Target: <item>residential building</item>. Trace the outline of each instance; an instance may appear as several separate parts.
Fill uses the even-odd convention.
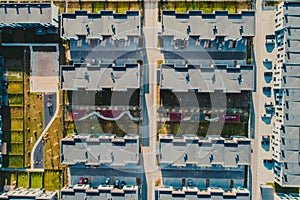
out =
[[[61,66],[62,74],[62,78],[61,85],[62,89],[70,91],[75,90],[96,91],[100,91],[105,89],[109,89],[112,91],[120,91],[135,90],[140,88],[140,64],[137,63],[136,60],[128,60],[130,59],[120,60],[113,61],[109,61],[106,64],[105,61],[100,61],[91,65],[87,64],[78,63],[71,66]]]
[[[300,111],[300,59],[299,55],[300,51],[300,3],[293,3],[285,2],[279,4],[276,8],[276,14],[275,25],[276,27],[275,34],[277,50],[277,61],[274,67],[273,78],[274,76],[274,84],[273,88],[275,97],[275,120],[272,138],[272,153],[274,161],[274,168],[275,182],[283,187],[300,187],[300,158],[299,154],[300,148]]]
[[[49,192],[39,189],[32,189],[19,188],[0,194],[0,200],[12,200],[16,199],[31,200],[58,200],[58,197],[57,192]]]
[[[187,13],[177,13],[174,11],[162,11],[162,15],[161,19],[162,25],[161,41],[162,51],[165,56],[165,63],[160,66],[159,82],[162,90],[166,89],[175,92],[186,92],[190,90],[201,93],[206,92],[213,92],[218,90],[227,93],[240,93],[243,91],[252,91],[254,88],[254,68],[251,57],[252,57],[251,48],[252,39],[255,35],[255,11],[243,11],[238,14],[230,14],[226,11],[216,11],[212,14],[205,14],[200,11],[190,11]]]
[[[250,153],[251,149],[250,144],[250,140],[244,137],[233,137],[229,139],[226,139],[218,137],[199,138],[193,135],[185,135],[181,137],[175,137],[172,135],[159,135],[158,150],[158,163],[162,173],[162,178],[163,186],[168,187],[180,188],[181,191],[185,186],[208,190],[208,188],[221,188],[226,191],[235,188],[246,188],[249,186],[245,182],[246,178],[248,175],[248,167],[250,164]]]
[[[96,137],[90,135],[88,136],[74,136],[71,138],[65,138],[61,140],[61,164],[74,165],[79,163],[83,163],[86,165],[102,165],[114,167],[120,167],[137,166],[139,162],[139,154],[140,150],[139,141],[139,135],[127,135],[123,137],[117,137],[114,135],[103,135]]]
[[[193,187],[185,187],[181,189],[176,189],[172,187],[156,187],[155,192],[155,200],[159,200],[180,199],[184,199],[195,200],[202,199],[219,200],[223,199],[242,200],[250,200],[250,194],[249,190],[245,189],[236,189],[234,188],[230,190],[226,191],[220,188],[214,188],[200,189]]]
[[[52,35],[58,33],[59,20],[58,19],[58,7],[54,6],[54,4],[46,3],[1,3],[0,6],[0,22],[1,22],[0,26],[1,34],[0,34],[2,42],[25,42],[23,41],[31,42],[35,42],[44,40],[46,35]],[[27,34],[25,36],[25,30]]]
[[[61,19],[61,37],[69,42],[70,54],[70,65],[61,67],[61,88],[64,90],[76,90],[83,89],[87,91],[100,91],[104,89],[109,89],[112,91],[126,91],[130,89],[134,90],[140,88],[140,64],[138,64],[139,56],[139,43],[141,35],[141,21],[139,11],[128,11],[124,14],[116,13],[112,11],[101,11],[98,13],[90,13],[86,11],[76,11],[73,13],[63,13]]]
[[[250,140],[244,137],[233,137],[229,139],[226,139],[218,137],[198,138],[197,136],[189,135],[185,135],[182,137],[175,137],[172,135],[164,135],[160,134],[159,137],[159,142],[158,146],[159,157],[158,161],[161,166],[185,167],[187,166],[210,167],[214,165],[219,165],[226,168],[227,167],[232,168],[242,166],[250,166]]]
[[[101,185],[96,188],[93,188],[88,185],[77,185],[73,186],[67,186],[61,189],[61,200],[83,200],[81,199],[105,200],[109,199],[112,200],[123,199],[138,200],[139,195],[139,190],[138,186],[125,186],[121,188],[117,188],[112,185]]]

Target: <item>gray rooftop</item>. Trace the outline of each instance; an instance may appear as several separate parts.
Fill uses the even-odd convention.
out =
[[[274,189],[272,185],[261,185],[260,187],[262,200],[269,200],[274,199]]]
[[[89,136],[75,136],[72,138],[65,138],[61,140],[61,164],[73,165],[77,163],[84,163],[87,165],[99,165],[103,164],[113,166],[125,166],[127,165],[134,166],[138,165],[139,159],[139,136],[135,135],[130,136],[128,135],[122,138],[117,137],[114,135],[103,135],[96,138]]]
[[[281,4],[279,4],[283,6],[283,13],[287,19],[286,22],[286,26],[295,26],[300,27],[300,21],[298,20],[300,16],[299,15],[300,4],[299,1],[297,2],[286,2]]]
[[[299,160],[299,154],[300,136],[300,127],[291,127],[285,126],[284,129],[281,134],[283,137],[282,148],[281,146],[283,153],[282,152],[283,161],[286,162],[293,162]],[[284,157],[283,155],[284,153]]]
[[[62,77],[61,86],[63,90],[73,90],[84,89],[87,91],[94,91],[104,89],[110,89],[113,91],[126,91],[129,89],[138,89],[140,86],[140,65],[134,60],[117,60],[110,63],[105,64],[104,61],[100,61],[96,64],[92,65],[86,64],[75,64],[71,66],[61,66],[61,71]]]
[[[113,11],[101,11],[98,13],[90,13],[87,11],[76,11],[73,13],[66,13],[62,14],[62,37],[67,39],[74,38],[78,38],[78,36],[85,36],[88,38],[101,39],[105,36],[112,36],[116,39],[127,39],[128,36],[140,36],[141,23],[139,11],[128,11],[124,14],[117,13],[113,13]]]
[[[250,140],[243,137],[227,139],[210,137],[212,138],[200,139],[195,136],[186,135],[182,137],[177,138],[172,135],[159,135],[159,161],[160,165],[182,166],[186,166],[187,164],[199,166],[211,166],[214,164],[221,165],[225,167],[236,167],[242,165],[250,165]]]
[[[230,191],[224,191],[223,189],[219,188],[209,188],[206,190],[199,190],[198,188],[190,187],[186,188],[186,186],[179,190],[171,187],[156,187],[155,190],[155,200],[174,200],[172,199],[180,200],[186,200],[184,199],[193,200],[203,199],[208,200],[208,199],[213,200],[220,200],[224,199],[241,200],[250,200],[250,194],[249,190],[245,189],[238,189],[234,188]]]
[[[275,181],[284,187],[300,187],[300,174],[299,176],[300,168],[299,164],[300,156],[299,158],[300,138],[300,116],[299,112],[300,104],[299,100],[300,96],[300,75],[299,71],[300,67],[299,51],[300,45],[300,14],[299,16],[300,8],[300,3],[284,2],[278,5],[277,18],[282,14],[284,16],[277,29],[275,33],[278,45],[278,53],[283,50],[286,55],[281,62],[282,58],[278,58],[277,71],[282,73],[275,74],[276,80],[282,83],[279,87],[280,91],[284,91],[282,99],[282,105],[283,113],[280,120],[276,120],[277,126],[281,126],[280,135],[279,160],[278,160],[278,155],[275,156],[274,172],[275,176]],[[281,98],[277,99],[281,101]]]
[[[185,60],[174,60],[173,63],[169,62],[169,64],[162,64],[160,70],[160,85],[161,89],[168,89],[172,90],[176,92],[186,92],[189,90],[195,90],[198,92],[213,92],[216,90],[221,90],[227,93],[239,93],[242,91],[250,91],[254,89],[254,71],[253,66],[249,65],[242,65],[230,66],[225,64],[221,65],[213,64],[207,66],[201,64],[205,62],[192,60],[188,60],[187,64]],[[189,64],[189,62],[193,62],[198,64]]]
[[[287,107],[288,104],[289,109],[285,108],[285,118],[283,119],[285,127],[286,126],[300,126],[300,112],[299,114],[300,108],[300,104],[299,100],[297,101],[290,101],[285,103]],[[299,91],[300,93],[300,90]]]
[[[176,39],[176,40],[171,36],[163,36],[163,50],[173,52],[180,55],[180,51],[184,50],[190,53],[195,51],[199,54],[198,57],[204,59],[202,58],[217,60],[243,60],[246,58],[247,38],[231,39],[222,37],[213,39],[204,39],[197,37],[192,36],[187,39],[182,40]],[[184,55],[184,59],[188,57],[187,55]]]
[[[121,189],[114,188],[112,185],[107,186],[107,185],[102,186],[101,184],[98,188],[93,188],[88,185],[76,185],[73,187],[66,187],[62,188],[61,193],[61,200],[82,200],[86,198],[86,199],[93,200],[108,200],[106,199],[115,200],[138,200],[139,195],[138,192],[138,186],[125,186]]]
[[[216,11],[212,14],[205,14],[200,11],[190,11],[187,13],[176,13],[175,11],[167,10],[163,10],[162,13],[162,17],[163,35],[171,35],[178,39],[188,38],[190,35],[199,36],[206,39],[213,39],[217,36],[224,36],[235,39],[240,38],[244,36],[248,36],[253,37],[255,34],[255,11],[243,11],[238,14],[229,14],[228,11]]]
[[[0,200],[18,199],[37,200],[57,200],[58,198],[57,193],[55,192],[46,192],[40,189],[31,189],[17,188],[17,189],[6,192],[0,195]]]
[[[0,6],[0,28],[3,27],[9,27],[13,28],[22,26],[22,24],[26,24],[30,27],[30,24],[39,24],[44,26],[45,27],[49,27],[53,26],[57,28],[59,23],[58,18],[58,8],[52,4],[46,3],[20,3],[16,4],[12,3],[4,3],[6,4],[1,3]]]

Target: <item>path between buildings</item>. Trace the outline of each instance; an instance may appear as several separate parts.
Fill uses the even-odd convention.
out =
[[[163,59],[163,57],[157,46],[158,31],[160,30],[160,25],[158,21],[158,0],[144,0],[144,20],[145,18],[143,31],[145,39],[147,63],[143,63],[148,66],[149,71],[144,73],[149,73],[149,94],[144,94],[145,100],[145,104],[147,108],[148,112],[148,124],[146,124],[149,137],[149,146],[142,147],[142,151],[144,162],[144,167],[146,179],[147,189],[147,199],[154,199],[154,193],[155,181],[160,178],[161,180],[161,173],[156,163],[156,132],[157,115],[156,117],[157,109],[156,99],[157,79],[157,60]]]
[[[43,141],[42,141],[46,132],[47,132],[57,116],[59,111],[59,93],[58,88],[56,92],[56,97],[55,102],[56,100],[56,105],[55,112],[50,121],[45,128],[41,135],[36,142],[31,152],[31,169],[34,169],[38,167],[35,163],[37,161],[33,158],[37,157],[34,155],[39,154],[41,154],[41,143],[43,146]]]

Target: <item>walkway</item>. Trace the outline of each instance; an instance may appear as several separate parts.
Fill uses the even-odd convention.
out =
[[[261,199],[260,189],[260,185],[269,182],[274,182],[273,169],[270,170],[265,167],[263,161],[265,159],[270,159],[272,156],[270,151],[265,151],[262,147],[261,143],[263,135],[272,134],[272,123],[269,125],[264,122],[261,117],[266,111],[265,110],[264,103],[274,102],[273,96],[267,98],[263,93],[262,88],[266,86],[270,86],[274,83],[266,83],[264,77],[264,72],[269,71],[263,64],[263,60],[267,58],[275,63],[276,59],[275,48],[272,53],[268,53],[265,44],[265,36],[268,34],[274,34],[275,22],[274,23],[275,15],[275,11],[266,11],[262,10],[262,4],[263,0],[257,0],[257,4],[256,6],[257,10],[256,15],[256,36],[254,39],[254,46],[256,65],[257,74],[256,75],[256,92],[253,92],[253,99],[255,119],[255,124],[254,137],[255,137],[252,141],[252,145],[253,153],[251,162],[252,182],[250,188],[252,187],[252,199]]]
[[[59,110],[59,92],[57,88],[57,91],[54,96],[57,98],[54,100],[52,100],[57,102],[53,105],[56,105],[56,108],[54,108],[55,112],[50,121],[45,128],[41,135],[36,142],[32,150],[31,155],[31,169],[40,168],[42,167],[43,169],[43,166],[41,166],[44,161],[44,154],[43,139],[45,134],[48,130],[54,121],[58,114]]]
[[[149,88],[149,93],[144,93],[145,101],[145,106],[147,107],[143,109],[148,111],[148,122],[144,128],[145,131],[148,131],[149,138],[142,138],[145,139],[149,139],[149,146],[143,146],[142,151],[144,162],[144,168],[146,176],[147,190],[147,199],[154,199],[154,194],[155,180],[161,177],[161,173],[156,164],[156,131],[157,127],[156,120],[157,122],[156,115],[158,107],[156,100],[157,79],[156,74],[157,64],[157,60],[164,59],[157,46],[158,31],[160,30],[160,25],[157,20],[158,20],[158,0],[144,0],[144,14],[145,12],[144,20],[144,32],[146,51],[146,62],[144,62],[144,67],[150,71],[144,72],[149,74],[149,80],[148,84]]]

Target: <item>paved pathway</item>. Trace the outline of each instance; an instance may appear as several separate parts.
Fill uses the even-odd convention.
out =
[[[43,144],[43,139],[45,134],[48,130],[57,116],[58,115],[59,107],[59,93],[57,88],[57,91],[53,96],[57,97],[51,101],[56,101],[56,102],[52,104],[55,105],[55,109],[54,107],[53,110],[54,113],[51,119],[45,128],[41,135],[36,142],[32,150],[31,155],[31,167],[32,169],[37,168],[43,168],[44,157]],[[48,109],[47,107],[46,109]]]
[[[160,25],[157,20],[158,20],[158,0],[144,0],[144,14],[145,13],[144,20],[145,18],[143,33],[144,31],[146,50],[146,61],[144,64],[148,70],[149,78],[149,93],[145,93],[145,105],[144,109],[146,108],[148,112],[148,119],[147,128],[149,140],[149,145],[143,147],[142,151],[144,162],[144,168],[146,176],[146,186],[148,194],[147,195],[147,199],[154,199],[154,191],[155,181],[157,178],[161,178],[161,173],[156,165],[156,123],[157,119],[156,112],[157,114],[156,95],[156,85],[157,79],[156,75],[157,64],[157,60],[164,58],[157,48],[157,41],[158,33]]]
[[[265,183],[274,181],[273,171],[266,168],[263,163],[264,159],[271,159],[271,151],[265,151],[262,147],[261,143],[263,135],[272,135],[272,123],[269,125],[262,120],[261,115],[265,113],[264,103],[274,102],[273,97],[269,98],[264,95],[262,89],[265,86],[271,86],[272,82],[268,84],[264,79],[264,73],[268,69],[263,65],[263,61],[266,57],[272,60],[274,65],[276,60],[275,57],[275,48],[271,54],[266,51],[265,40],[265,36],[268,34],[274,34],[275,24],[274,26],[275,15],[274,11],[262,11],[262,0],[257,0],[256,9],[257,7],[256,20],[256,37],[254,38],[254,42],[256,65],[257,74],[256,77],[256,92],[253,93],[253,99],[255,119],[255,125],[254,134],[255,138],[252,140],[252,144],[253,154],[251,158],[251,163],[252,181],[250,186],[252,190],[252,199],[258,200],[261,199],[260,189],[260,185]]]

